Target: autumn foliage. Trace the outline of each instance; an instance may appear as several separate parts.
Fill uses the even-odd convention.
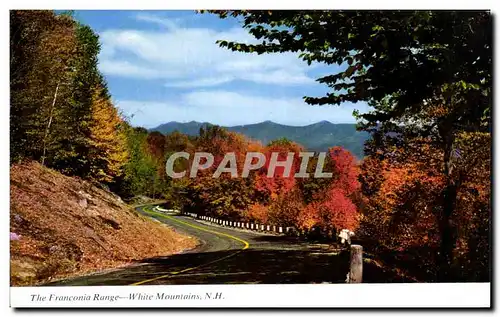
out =
[[[421,279],[437,279],[442,230],[440,221],[445,203],[443,194],[446,182],[440,161],[444,155],[428,141],[416,140],[403,151],[387,150],[381,158],[374,155],[365,159],[362,164],[360,177],[364,194],[360,234],[368,241],[376,242],[375,248],[381,252],[389,252],[392,256],[405,258],[409,266],[416,266],[413,270],[421,273]],[[490,174],[490,135],[486,133],[461,133],[457,139],[453,170],[453,177],[457,179],[455,191],[457,196],[455,206],[456,210],[451,220],[456,228],[452,233],[456,241],[453,250],[454,261],[449,265],[452,269],[456,268],[455,277],[464,280],[487,280],[489,255],[488,246],[491,183]]]
[[[176,148],[192,154],[196,152],[208,152],[215,156],[213,166],[198,172],[197,177],[191,178],[187,176],[171,181],[178,192],[173,197],[178,197],[176,204],[181,208],[205,215],[220,217],[230,220],[245,220],[264,224],[296,227],[304,232],[310,231],[314,228],[331,233],[346,228],[354,230],[358,227],[358,210],[353,199],[359,193],[358,170],[356,159],[345,149],[335,146],[327,153],[323,171],[332,171],[332,177],[319,179],[313,177],[302,179],[294,176],[300,169],[301,161],[300,152],[304,151],[303,146],[285,139],[275,140],[264,146],[239,134],[231,132],[216,126],[201,129],[200,135],[187,142],[183,148]],[[248,152],[262,153],[266,161],[260,169],[250,171],[248,177],[241,177],[242,169]],[[238,173],[238,177],[234,177],[229,173],[223,173],[218,177],[212,177],[226,153],[234,153]],[[284,162],[288,156],[294,155],[289,172],[279,165],[271,171],[270,164],[273,154],[278,162]],[[315,171],[317,160],[317,154],[309,162],[308,171]],[[193,162],[192,158],[183,166],[188,172]],[[173,135],[166,135],[167,140]],[[256,164],[256,157],[251,161]]]

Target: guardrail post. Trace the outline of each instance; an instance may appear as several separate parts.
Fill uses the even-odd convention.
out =
[[[350,270],[348,274],[347,283],[362,283],[363,261],[363,249],[361,245],[351,245],[350,256]]]

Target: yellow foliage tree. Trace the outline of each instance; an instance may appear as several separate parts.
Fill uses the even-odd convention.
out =
[[[123,172],[123,168],[128,159],[128,155],[125,131],[123,131],[123,120],[120,116],[117,109],[112,104],[103,87],[96,87],[93,92],[92,105],[92,116],[90,132],[91,132],[90,139],[91,149],[90,153],[91,169],[91,179],[100,182],[108,183],[121,176]]]

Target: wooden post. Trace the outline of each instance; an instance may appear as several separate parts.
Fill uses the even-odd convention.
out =
[[[349,274],[348,283],[362,283],[363,260],[363,249],[361,245],[351,245],[350,258],[350,270]]]

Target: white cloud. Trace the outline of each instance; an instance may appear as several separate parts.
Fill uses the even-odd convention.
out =
[[[118,74],[122,76],[129,77],[145,79],[155,79],[169,77],[174,77],[179,75],[170,70],[166,69],[158,69],[145,67],[141,67],[140,65],[130,63],[129,61],[121,60],[111,60],[104,62],[100,62],[100,69],[105,73],[114,75]]]
[[[215,86],[232,81],[234,78],[230,76],[221,76],[219,77],[211,77],[191,80],[189,81],[184,81],[170,82],[165,84],[166,87],[184,88],[203,87],[208,87]]]
[[[163,123],[174,121],[187,122],[193,120],[203,122],[208,122],[221,125],[233,125],[248,124],[270,120],[281,124],[298,125],[306,125],[325,120],[335,123],[355,122],[351,112],[357,108],[362,112],[366,111],[366,105],[362,104],[353,105],[347,103],[340,106],[313,106],[305,104],[301,99],[268,97],[222,90],[208,90],[204,91],[196,91],[183,94],[179,100],[160,102],[145,102],[129,100],[118,101],[117,105],[127,114],[136,114],[132,120],[133,124],[151,128]]]
[[[180,20],[178,19],[174,20],[161,18],[157,16],[151,14],[145,13],[140,13],[136,15],[135,14],[135,19],[139,21],[142,21],[152,23],[159,25],[168,29],[175,29],[177,28],[177,24]]]
[[[215,42],[220,39],[231,40],[247,43],[255,42],[254,38],[243,29],[238,27],[223,31],[218,31],[208,28],[192,28],[179,27],[178,21],[161,18],[148,14],[138,14],[135,19],[163,26],[165,30],[134,30],[110,29],[103,31],[100,35],[102,46],[102,52],[100,58],[101,69],[105,74],[132,78],[149,79],[164,79],[167,85],[173,87],[187,87],[194,78],[198,78],[191,87],[213,86],[236,80],[240,80],[266,84],[287,85],[300,85],[314,83],[313,79],[308,76],[307,71],[312,68],[301,60],[293,53],[271,54],[249,54],[234,52],[219,47]]]

